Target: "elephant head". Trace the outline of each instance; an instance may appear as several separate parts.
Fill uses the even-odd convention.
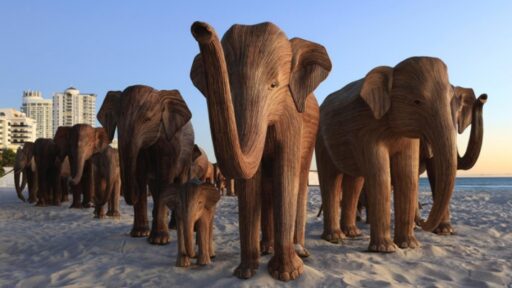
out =
[[[190,121],[192,115],[178,90],[156,90],[148,86],[140,85],[128,86],[124,91],[112,91],[108,92],[97,116],[98,120],[103,126],[110,140],[114,137],[116,126],[118,131],[121,178],[123,185],[123,194],[127,203],[132,204],[138,194],[137,166],[142,151],[154,144],[160,139],[172,139],[177,132]]]
[[[449,82],[446,65],[439,59],[427,57],[412,57],[403,61],[393,68],[389,67],[377,67],[367,74],[361,87],[360,96],[368,105],[375,118],[387,122],[392,133],[412,138],[419,138],[424,139],[432,149],[436,168],[435,175],[435,188],[439,196],[435,199],[427,221],[421,224],[424,230],[431,231],[438,225],[448,208],[450,198],[453,191],[457,165],[456,129],[452,116],[451,103],[454,93],[453,89]]]
[[[58,146],[59,150],[59,158],[63,160],[66,156],[68,156],[70,149],[70,133],[72,129],[72,127],[66,126],[59,126],[57,130],[54,137],[54,141],[57,146]]]
[[[324,46],[298,38],[289,39],[276,25],[268,22],[250,26],[242,25],[233,25],[225,34],[221,43],[214,29],[206,23],[196,22],[191,27],[192,33],[200,46],[200,54],[195,57],[191,70],[191,80],[207,99],[210,124],[215,152],[219,165],[225,176],[231,178],[251,178],[257,170],[262,156],[267,129],[277,119],[283,115],[279,110],[286,101],[293,101],[298,112],[304,112],[307,96],[326,78],[331,69],[331,63]]]
[[[22,145],[24,146],[17,149],[14,167],[14,171],[15,187],[18,198],[24,202],[27,201],[26,200],[22,193],[25,187],[27,179],[25,173],[22,172],[26,167],[30,167],[34,165],[33,160],[33,149],[34,147],[32,142],[27,142]],[[20,183],[20,175],[22,175],[21,184]]]
[[[75,124],[69,131],[69,159],[71,171],[71,182],[74,186],[79,184],[82,178],[85,162],[91,158],[95,154],[104,151],[109,147],[109,143],[111,142],[103,128],[95,128],[87,124]]]
[[[472,168],[476,162],[479,156],[483,140],[483,120],[482,109],[487,100],[487,94],[482,94],[477,99],[473,90],[469,88],[454,87],[454,96],[452,102],[452,112],[456,121],[459,134],[462,134],[467,127],[471,124],[471,130],[467,148],[465,154],[461,158],[458,154],[457,169],[464,170],[468,170]]]
[[[203,149],[196,145],[194,145],[192,157],[192,164],[190,167],[189,179],[195,179],[193,178],[202,179],[206,172],[208,168],[209,163],[208,158],[206,154]]]

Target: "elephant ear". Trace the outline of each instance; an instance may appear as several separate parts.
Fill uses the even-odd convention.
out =
[[[361,98],[367,103],[376,119],[380,119],[389,109],[391,105],[391,98],[390,94],[393,80],[393,68],[385,66],[381,66],[373,69],[365,76],[363,84],[360,93]]]
[[[202,155],[202,152],[198,145],[194,144],[193,152],[192,156],[192,160],[193,162]]]
[[[101,128],[95,128],[95,140],[94,153],[97,153],[103,151],[108,147],[111,142],[110,138],[107,134],[105,129],[100,127]]]
[[[204,183],[200,185],[203,193],[204,193],[205,203],[205,208],[210,209],[215,207],[217,203],[220,199],[220,191],[212,184],[208,183]]]
[[[470,88],[465,88],[456,86],[458,87],[454,87],[454,96],[452,100],[452,113],[454,113],[458,129],[458,133],[462,134],[467,127],[471,124],[472,118],[473,103],[475,102],[476,98],[474,91]]]
[[[199,54],[194,58],[190,73],[190,77],[194,85],[203,95],[203,96],[207,97],[207,87],[205,79],[205,75],[204,67],[201,54]]]
[[[192,115],[181,95],[178,90],[162,90],[157,92],[161,96],[162,117],[161,119],[166,137],[167,140],[169,140],[186,124],[190,121]]]
[[[114,137],[115,131],[118,121],[120,114],[120,103],[122,92],[120,91],[109,91],[106,96],[100,109],[97,115],[97,118],[101,124],[105,129],[110,141],[112,141]]]
[[[290,80],[289,85],[292,96],[297,109],[300,112],[304,112],[307,96],[313,92],[323,80],[325,80],[331,70],[332,65],[326,50],[324,47],[316,43],[299,38],[292,38],[290,42],[292,49],[292,59]]]
[[[60,155],[62,156],[66,156],[69,151],[67,145],[69,141],[70,133],[72,129],[72,127],[63,126],[59,126],[57,130],[54,137],[54,141],[57,145],[60,151]]]

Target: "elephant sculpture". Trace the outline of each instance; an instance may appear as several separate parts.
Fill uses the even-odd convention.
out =
[[[119,207],[121,187],[121,182],[119,164],[119,155],[117,150],[109,146],[105,149],[92,155],[90,159],[92,167],[95,191],[94,194],[94,213],[95,217],[100,219],[105,217],[104,205],[108,202],[108,208],[106,216],[120,218],[120,211]],[[95,128],[99,130],[103,128]]]
[[[213,221],[216,205],[220,198],[220,193],[213,184],[201,182],[197,177],[182,185],[170,184],[163,193],[163,200],[169,208],[177,210],[178,250],[178,254],[176,266],[181,267],[188,267],[190,264],[190,258],[196,257],[194,246],[195,240],[193,236],[195,230],[197,234],[197,242],[199,249],[197,260],[197,265],[206,265],[210,263],[210,258],[215,257],[213,234]]]
[[[30,203],[35,203],[37,200],[37,171],[33,155],[34,143],[32,142],[25,142],[22,147],[18,148],[16,155],[14,167],[14,175],[15,187],[18,198],[24,202],[27,201],[22,193],[26,185],[28,184],[28,194],[29,192],[28,201]],[[22,179],[20,184],[20,175]]]
[[[228,178],[236,179],[235,186],[238,193],[241,263],[233,273],[240,278],[251,278],[259,265],[260,246],[259,231],[263,227],[261,249],[264,253],[276,250],[268,265],[268,270],[272,277],[285,281],[296,279],[303,271],[303,263],[297,254],[308,256],[304,246],[307,194],[307,178],[318,127],[319,110],[317,101],[312,93],[327,76],[331,69],[331,63],[325,48],[319,44],[298,38],[289,39],[276,25],[267,22],[255,25],[233,25],[225,34],[221,42],[213,28],[206,23],[196,22],[191,27],[192,33],[199,45],[200,54],[195,57],[191,70],[191,80],[207,99],[211,133],[216,157],[223,174]],[[262,175],[271,176],[264,190]],[[294,246],[299,247],[295,253]]]
[[[452,101],[452,113],[454,113],[457,125],[457,133],[462,134],[469,125],[471,125],[470,137],[468,143],[465,154],[461,157],[458,154],[457,161],[457,170],[468,170],[472,168],[478,159],[480,153],[483,140],[483,116],[482,114],[483,106],[486,102],[488,97],[487,94],[482,94],[477,99],[472,88],[454,87],[454,101]],[[420,174],[427,171],[428,178],[432,193],[433,200],[437,197],[435,187],[436,170],[434,156],[424,140],[420,145]],[[450,220],[449,208],[444,215],[439,225],[432,232],[442,235],[449,235],[454,233]],[[417,212],[417,217],[416,222],[420,224],[419,212]],[[418,206],[417,211],[420,211]]]
[[[46,206],[50,204],[58,206],[61,204],[62,192],[60,173],[62,161],[59,157],[60,152],[58,147],[52,139],[38,138],[34,143],[34,156],[37,173],[37,201],[36,206]]]
[[[83,165],[82,174],[80,181],[76,183],[70,180],[76,175],[79,166],[77,155],[71,155],[72,150],[79,145],[77,141],[78,137],[75,135],[79,132],[73,130],[79,129],[81,124],[70,127],[68,126],[59,126],[54,137],[54,141],[58,145],[60,153],[60,158],[64,160],[63,165],[61,168],[61,181],[63,189],[63,195],[67,196],[70,192],[67,190],[68,184],[74,197],[70,208],[88,208],[92,207],[94,185],[92,175],[92,168],[90,164],[90,161],[86,160]]]
[[[190,120],[192,115],[178,90],[156,90],[151,87],[142,85],[129,86],[123,91],[108,91],[97,117],[107,132],[109,139],[113,139],[116,128],[118,129],[119,155],[123,195],[127,203],[134,206],[134,223],[130,235],[134,237],[148,237],[150,244],[169,244],[169,233],[167,221],[168,209],[160,199],[160,193],[170,183],[182,184],[188,181],[189,171],[192,161],[192,153],[194,145],[194,134],[192,125]],[[149,231],[147,215],[147,184],[152,195],[154,203],[153,207],[151,232]]]
[[[328,96],[320,107],[320,125],[316,147],[316,155],[324,213],[324,230],[321,238],[336,243],[347,234],[358,234],[355,221],[357,201],[364,183],[366,189],[369,212],[370,232],[369,252],[394,252],[397,244],[400,248],[414,248],[420,246],[413,233],[417,200],[420,139],[427,142],[436,156],[433,161],[436,167],[434,187],[438,192],[427,220],[420,224],[425,231],[432,231],[438,226],[447,210],[454,186],[457,164],[456,132],[451,108],[454,91],[448,80],[447,66],[439,59],[428,57],[411,57],[401,62],[393,68],[386,66],[374,68],[362,79],[353,82]],[[394,187],[395,230],[394,241],[390,237],[391,183]],[[342,221],[340,229],[339,204],[342,189]]]

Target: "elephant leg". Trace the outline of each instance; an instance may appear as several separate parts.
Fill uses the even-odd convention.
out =
[[[38,188],[37,202],[35,206],[42,207],[46,206],[47,205],[48,191],[47,192],[48,187],[47,183],[45,183],[47,180],[42,174],[40,178],[41,179],[39,185],[38,183],[39,190]]]
[[[364,184],[364,177],[355,177],[345,174],[343,180],[342,187],[342,195],[341,223],[340,221],[341,231],[347,236],[353,238],[361,235],[361,231],[357,228],[356,224],[357,206],[361,190]]]
[[[119,208],[120,202],[120,192],[121,188],[120,185],[120,181],[115,181],[115,182],[112,186],[112,190],[109,201],[108,202],[108,209],[107,216],[118,218],[120,217],[120,206]]]
[[[254,176],[252,179],[237,179],[235,183],[238,192],[239,218],[239,228],[241,255],[241,262],[234,272],[234,275],[238,277],[238,278],[247,279],[254,275],[259,266],[259,238],[261,214],[261,196],[257,194],[260,190],[261,180],[261,168]]]
[[[80,182],[78,185],[73,185],[71,186],[73,197],[72,206],[71,204],[70,208],[82,208],[81,200],[81,196],[83,188]]]
[[[93,203],[92,202],[94,195],[94,188],[95,190],[94,184],[93,169],[91,164],[89,163],[90,164],[86,164],[87,173],[86,173],[82,176],[86,178],[82,180],[83,184],[83,198],[82,205],[84,208],[88,208],[93,207]]]
[[[106,218],[105,217],[105,212],[104,205],[102,205],[97,204],[94,208],[94,217],[100,219]]]
[[[407,145],[404,145],[404,149],[392,156],[390,160],[391,166],[391,172],[394,194],[395,224],[395,230],[394,243],[401,248],[414,248],[419,247],[419,243],[414,235],[415,218],[417,205],[418,187],[418,177],[417,173],[419,164],[419,140],[409,140]]]
[[[310,152],[307,152],[308,155],[303,155],[307,159],[302,159],[299,181],[297,208],[294,241],[296,253],[303,258],[307,257],[311,254],[309,252],[305,247],[305,232],[307,216],[308,187],[309,170],[311,162],[313,150],[313,147],[311,147]]]
[[[199,240],[200,241],[197,241],[199,247],[199,251],[197,259],[197,264],[200,265],[206,265],[211,263],[210,257],[208,253],[209,247],[208,249],[209,244],[208,242],[209,238],[208,233],[209,235],[208,220],[204,216],[199,219],[197,227],[197,233]]]
[[[58,172],[60,171],[60,167],[56,172],[56,175],[53,175],[54,180],[53,181],[52,189],[53,195],[53,205],[58,206],[60,206],[61,203],[62,193],[61,181],[60,176]]]
[[[260,250],[262,255],[273,254],[274,250],[274,225],[272,201],[272,177],[262,177],[261,190],[261,197],[262,201],[261,210],[261,219],[262,239],[260,243]]]
[[[432,232],[439,235],[450,235],[454,234],[454,230],[451,225],[449,207],[448,210],[442,219],[439,225]],[[435,178],[435,168],[433,158],[431,158],[426,160],[426,169],[429,182],[431,188],[432,194],[433,199],[436,199],[436,192],[434,188]]]
[[[208,217],[208,250],[209,248],[208,254],[210,258],[215,258],[216,256],[214,240],[213,235],[213,222],[215,213],[215,209],[213,209],[213,210]]]
[[[150,181],[149,185],[151,193],[152,194],[154,203],[152,213],[153,217],[151,231],[148,240],[151,244],[164,245],[168,244],[170,241],[168,226],[167,221],[169,214],[168,209],[163,201],[160,201],[160,183],[156,181]]]
[[[366,170],[365,185],[367,194],[368,206],[370,210],[369,218],[370,222],[370,238],[369,251],[376,252],[393,252],[397,249],[390,236],[390,210],[391,182],[389,152],[387,148],[378,145],[368,147],[364,150],[367,152],[365,159]]]
[[[29,194],[28,201],[30,203],[35,203],[37,200],[37,184],[36,182],[37,180],[35,176],[35,173],[33,172],[29,169],[27,169],[27,174],[26,172],[27,177],[27,181]]]
[[[339,173],[337,169],[332,162],[322,142],[321,137],[318,137],[316,149],[316,157],[322,201],[323,215],[323,232],[321,238],[332,243],[340,243],[345,237],[339,226],[340,212],[340,206],[341,186],[343,175]]]
[[[176,214],[176,222],[177,238],[178,242],[177,247],[178,245],[178,250],[176,262],[176,266],[179,267],[186,267],[190,266],[190,258],[186,250],[185,241],[185,237],[184,224],[181,215]]]
[[[303,262],[295,251],[293,243],[294,233],[296,221],[297,205],[300,171],[300,166],[299,147],[294,144],[300,142],[298,135],[282,131],[285,137],[286,141],[282,146],[277,145],[276,149],[274,165],[274,200],[273,204],[274,208],[274,238],[275,252],[268,264],[268,271],[273,278],[283,281],[293,280],[303,273],[304,269]],[[290,130],[294,130],[293,126],[289,126]]]
[[[60,182],[62,194],[61,197],[61,202],[65,202],[69,201],[69,195],[68,182],[66,178],[60,178]]]
[[[140,190],[140,194],[138,195],[136,203],[134,203],[134,222],[133,227],[130,233],[131,237],[145,237],[149,236],[149,228],[147,210],[147,194],[145,190]]]

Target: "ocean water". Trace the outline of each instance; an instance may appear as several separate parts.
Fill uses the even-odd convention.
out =
[[[457,177],[455,185],[455,191],[463,191],[502,192],[510,192],[512,195],[512,177]],[[419,184],[420,188],[420,192],[430,192],[430,186],[427,178],[422,177]]]

